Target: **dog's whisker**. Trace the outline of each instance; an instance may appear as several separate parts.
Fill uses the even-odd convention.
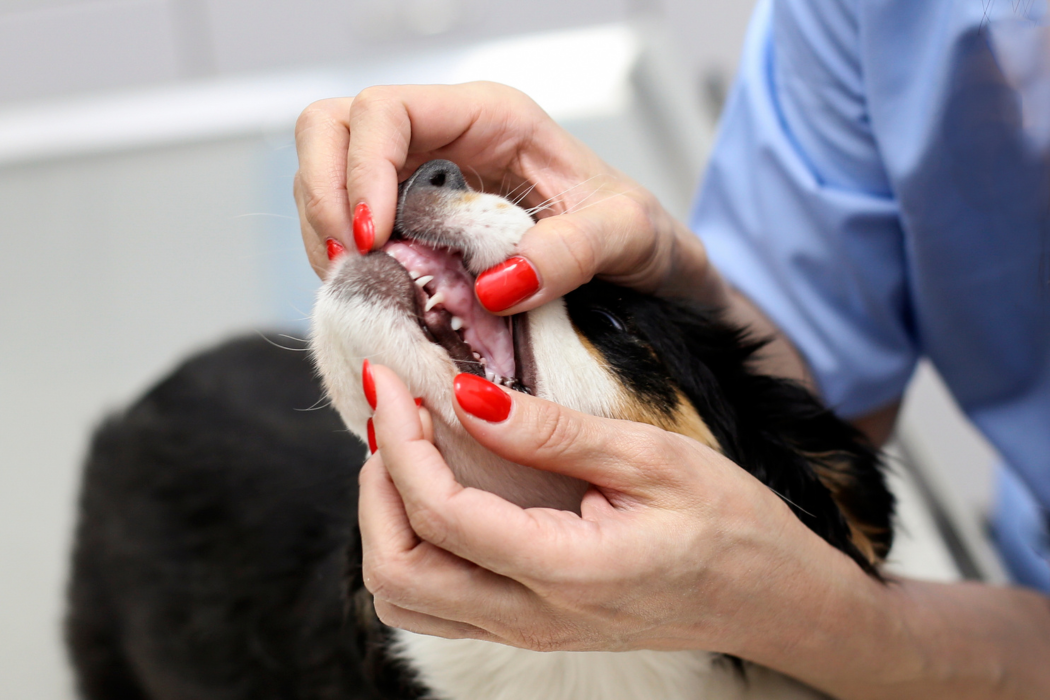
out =
[[[767,488],[784,501],[803,513],[811,517],[816,518],[814,514],[808,511],[792,501],[782,494],[767,485]]]
[[[594,175],[571,186],[553,195],[545,201],[548,202],[555,200],[592,181],[601,176],[598,175]]]
[[[294,411],[299,412],[307,412],[321,410],[331,407],[332,403],[330,399],[326,401],[325,402],[324,398],[318,400],[315,404],[309,407],[304,409],[300,408],[293,408]]]
[[[255,332],[264,340],[271,345],[280,349],[293,352],[309,352],[309,348],[297,348],[284,346],[272,340],[259,330]],[[294,340],[299,340],[294,338],[290,338]],[[282,337],[288,337],[287,335]]]
[[[469,166],[472,172],[474,173],[478,180],[478,191],[484,191],[484,180],[479,173],[473,166]]]

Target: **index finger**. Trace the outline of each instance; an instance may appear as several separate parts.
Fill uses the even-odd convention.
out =
[[[369,207],[374,225],[374,249],[384,244],[391,234],[395,218],[398,182],[423,163],[434,158],[446,158],[477,174],[485,185],[506,184],[505,176],[520,165],[521,149],[530,142],[534,125],[547,117],[537,105],[517,90],[492,83],[469,83],[460,85],[373,87],[360,92],[351,106],[349,118],[350,139],[346,164],[346,190],[352,212],[363,202]]]
[[[503,458],[518,464],[575,478],[636,501],[649,499],[653,493],[667,490],[682,471],[682,464],[688,459],[682,447],[682,437],[647,424],[592,416],[521,392],[511,391],[473,375],[461,374],[455,380],[455,410],[465,429],[482,445]],[[501,404],[507,408],[502,415],[473,414],[483,403],[491,405]]]

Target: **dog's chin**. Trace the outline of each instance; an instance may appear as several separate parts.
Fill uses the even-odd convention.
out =
[[[363,393],[361,375],[363,359],[390,367],[415,396],[422,398],[433,419],[435,443],[460,484],[489,491],[523,507],[548,507],[578,512],[586,483],[522,466],[500,458],[478,444],[465,431],[453,408],[453,378],[463,371],[485,376],[484,367],[476,360],[471,346],[450,328],[448,309],[426,309],[427,295],[398,260],[382,251],[364,256],[346,256],[338,261],[315,304],[311,345],[329,398],[350,430],[362,440],[366,439],[366,423],[372,412]],[[532,377],[533,349],[524,314],[516,321],[512,367],[523,368]],[[535,391],[515,375],[500,382],[512,389]]]

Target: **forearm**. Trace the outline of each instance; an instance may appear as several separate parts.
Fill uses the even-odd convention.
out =
[[[784,631],[759,642],[748,657],[807,682],[841,700],[891,700],[1044,699],[1050,697],[1050,599],[1030,591],[966,583],[946,584],[908,580],[880,584],[860,574],[842,570],[852,564],[841,557],[824,571],[825,585],[799,586],[799,598],[790,604],[791,613],[782,620]]]

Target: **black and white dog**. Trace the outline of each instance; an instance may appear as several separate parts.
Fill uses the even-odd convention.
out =
[[[370,411],[360,385],[364,357],[393,368],[433,414],[436,443],[460,482],[494,492],[520,505],[576,509],[587,485],[501,460],[478,445],[461,428],[452,409],[452,378],[466,371],[590,414],[645,422],[690,436],[723,452],[783,497],[801,521],[875,577],[890,547],[893,504],[874,451],[800,386],[753,372],[749,359],[761,345],[708,309],[646,296],[596,280],[536,310],[505,319],[486,313],[473,296],[474,275],[509,257],[532,219],[525,211],[497,196],[470,191],[455,164],[432,160],[401,185],[395,236],[378,252],[338,259],[317,299],[311,349],[324,386],[323,393],[306,358],[258,339],[237,341],[194,358],[97,433],[86,468],[71,584],[68,638],[82,694],[96,699],[431,698],[446,700],[798,700],[821,696],[769,670],[702,652],[533,652],[481,641],[432,638],[387,628],[376,619],[360,577],[361,551],[356,529],[356,473],[366,453],[342,428],[364,437]],[[321,404],[325,393],[336,409],[303,410]]]

